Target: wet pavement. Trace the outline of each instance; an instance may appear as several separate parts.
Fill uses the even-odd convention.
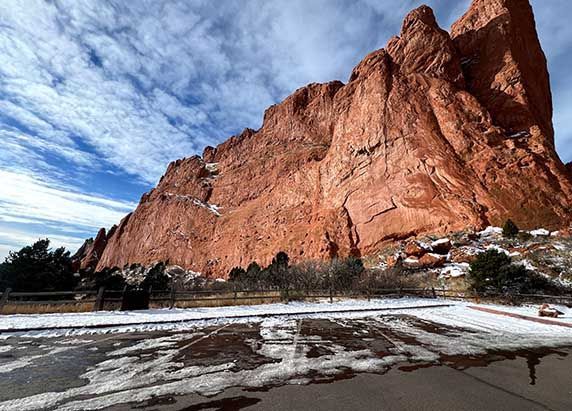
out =
[[[535,336],[455,327],[426,320],[410,315],[382,315],[355,319],[299,319],[271,318],[255,323],[232,323],[188,330],[49,338],[11,337],[0,341],[0,410],[85,410],[89,409],[140,410],[385,409],[572,409],[572,348],[543,346]]]

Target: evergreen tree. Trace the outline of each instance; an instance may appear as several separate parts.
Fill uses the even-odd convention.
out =
[[[125,279],[118,267],[112,268],[106,268],[90,276],[93,280],[95,288],[98,289],[101,287],[103,287],[108,290],[114,290],[118,291],[123,289],[127,284]]]
[[[229,274],[229,281],[237,283],[244,281],[246,272],[242,267],[236,267],[232,268]]]
[[[289,280],[287,277],[287,273],[289,266],[289,259],[288,255],[284,252],[280,250],[273,259],[271,264],[265,269],[265,276],[270,286],[279,288],[281,289],[289,287]]]
[[[246,281],[248,288],[256,288],[262,282],[261,273],[262,269],[257,262],[251,262],[247,268],[245,276],[246,277]]]
[[[516,237],[519,233],[519,229],[515,223],[510,219],[507,219],[503,226],[503,236],[508,238],[512,238]]]
[[[0,288],[11,288],[16,291],[34,292],[39,291],[60,291],[72,290],[78,281],[74,276],[72,268],[70,253],[62,247],[52,250],[49,246],[51,242],[47,239],[40,239],[31,246],[27,246],[16,252],[10,252],[4,263],[0,264]]]
[[[531,286],[531,276],[524,266],[512,264],[511,259],[505,253],[492,249],[480,254],[471,264],[469,280],[473,289],[479,292],[490,291],[501,293],[526,292]]]
[[[170,279],[165,272],[165,263],[158,263],[150,269],[146,275],[145,279],[141,283],[141,288],[146,290],[150,289],[163,291],[169,289],[170,285]]]

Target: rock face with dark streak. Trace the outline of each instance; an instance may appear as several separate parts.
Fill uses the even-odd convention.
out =
[[[99,261],[102,256],[104,251],[106,248],[108,239],[113,235],[116,228],[114,225],[107,234],[105,228],[100,229],[95,239],[91,238],[85,241],[84,243],[72,257],[72,268],[77,271],[80,270],[94,270],[97,266]]]
[[[559,227],[569,222],[572,199],[572,177],[555,152],[553,135],[551,99],[546,62],[537,37],[532,10],[527,0],[475,0],[467,13],[453,27],[450,35],[439,27],[430,8],[423,6],[411,12],[405,19],[400,36],[391,39],[386,48],[371,53],[353,70],[348,83],[309,84],[265,112],[262,128],[256,131],[247,129],[215,148],[207,147],[202,157],[196,156],[171,163],[157,187],[143,196],[136,210],[122,220],[106,246],[97,268],[163,261],[210,275],[225,276],[233,266],[245,266],[253,260],[266,265],[279,250],[287,251],[292,260],[371,254],[386,242],[422,234],[442,233],[500,223],[510,216],[520,227]]]

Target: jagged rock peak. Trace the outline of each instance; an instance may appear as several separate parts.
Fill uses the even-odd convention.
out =
[[[420,235],[439,234],[501,224],[510,217],[522,228],[540,227],[557,229],[570,223],[572,201],[572,178],[553,147],[550,92],[546,64],[535,30],[531,8],[526,0],[475,0],[470,9],[453,27],[451,36],[438,26],[432,11],[427,6],[416,9],[406,17],[399,37],[391,38],[386,48],[369,53],[353,70],[348,83],[309,84],[267,110],[260,130],[246,130],[215,147],[207,147],[203,154],[172,163],[157,187],[143,197],[137,209],[123,220],[108,241],[97,269],[135,263],[147,265],[163,260],[206,275],[225,277],[233,266],[246,267],[252,260],[266,266],[279,250],[287,252],[293,263],[301,260],[376,254],[385,243]]]
[[[91,238],[86,240],[77,252],[72,257],[72,266],[74,270],[91,270],[95,269],[107,245],[107,241],[114,233],[117,226],[114,225],[107,233],[105,228],[100,228],[95,238],[96,239]]]
[[[541,47],[537,33],[532,8],[528,0],[474,0],[469,9],[451,28],[451,36],[462,57],[463,69],[468,84],[468,89],[489,111],[498,125],[506,129],[509,134],[527,133],[541,144],[546,142],[554,146],[554,135],[552,123],[552,101],[546,59]]]
[[[427,74],[431,76],[444,79],[451,82],[460,88],[464,88],[464,80],[457,51],[448,33],[439,27],[436,20],[432,9],[427,6],[421,6],[408,14],[405,18],[399,37],[392,37],[386,47],[393,60],[399,65],[404,74],[418,73]]]

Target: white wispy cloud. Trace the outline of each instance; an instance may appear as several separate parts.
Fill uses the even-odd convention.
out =
[[[68,187],[52,181],[44,181],[32,175],[23,174],[0,170],[0,240],[0,248],[4,250],[4,255],[9,250],[14,250],[31,243],[39,238],[49,237],[55,246],[65,246],[73,250],[79,246],[85,238],[87,233],[93,233],[100,227],[105,226],[109,227],[117,222],[127,213],[133,210],[136,204],[131,202],[124,202],[74,191]],[[0,258],[2,253],[0,249]]]
[[[83,227],[87,229],[96,229],[103,226],[109,226],[117,222],[128,212],[134,209],[135,203],[119,201],[87,194],[75,192],[55,184],[37,179],[33,176],[0,170],[0,217],[0,221],[13,221],[24,222],[42,222]]]
[[[534,8],[538,31],[543,48],[547,56],[552,86],[552,91],[554,103],[554,119],[556,146],[560,155],[565,162],[572,162],[572,88],[569,78],[569,68],[572,64],[572,26],[569,21],[570,9],[570,2],[566,0],[552,0],[548,2],[544,0],[532,0],[531,3]]]
[[[220,142],[232,130],[259,125],[264,109],[308,82],[344,79],[363,55],[380,46],[397,30],[404,14],[420,1],[403,2],[362,0],[357,2],[319,0],[282,2],[228,0],[223,4],[207,1],[168,1],[140,2],[85,0],[25,1],[7,0],[0,3],[0,51],[4,59],[0,69],[1,112],[34,132],[34,137],[58,146],[57,154],[64,155],[82,151],[76,140],[86,145],[104,161],[125,171],[148,183],[154,183],[171,160],[201,151],[205,145]],[[83,159],[97,165],[93,157]]]
[[[0,3],[0,51],[3,55],[0,111],[34,131],[34,137],[58,146],[58,154],[70,156],[86,149],[78,147],[78,139],[104,161],[152,184],[159,178],[169,161],[201,151],[205,145],[220,142],[232,130],[260,125],[263,109],[308,82],[345,79],[353,66],[368,52],[383,45],[391,35],[397,33],[403,16],[422,1],[359,0],[355,1],[304,0],[280,1],[168,1],[139,2],[90,0],[19,1],[7,0]],[[570,46],[562,40],[570,30],[568,23],[554,15],[565,1],[554,0],[549,7],[537,7],[540,24],[547,20],[561,22],[544,31],[549,55],[555,55]],[[467,6],[469,1],[434,0],[426,2],[435,8],[446,28]],[[85,156],[82,161],[98,164],[93,157]]]

